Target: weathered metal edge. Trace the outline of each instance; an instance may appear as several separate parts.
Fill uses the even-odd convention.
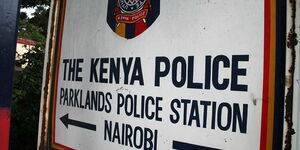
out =
[[[295,133],[295,131],[293,125],[293,114],[293,109],[294,99],[294,80],[296,64],[296,45],[298,44],[296,28],[296,9],[297,5],[296,0],[289,0],[289,2],[287,6],[287,33],[288,31],[287,38],[287,51],[286,68],[288,69],[286,72],[286,83],[285,87],[286,91],[285,98],[285,122],[284,127],[285,125],[284,132],[284,150],[291,150],[292,148],[292,137]]]
[[[59,11],[58,2],[60,0],[51,0],[48,26],[48,30],[46,47],[44,63],[43,77],[41,100],[40,108],[39,127],[38,140],[37,149],[40,150],[44,150],[49,149],[50,145],[49,132],[49,120],[50,106],[51,96],[52,82],[54,74],[54,63],[56,59],[54,57],[56,47],[55,42],[58,35],[55,34],[57,34],[58,22]]]
[[[295,31],[296,35],[298,35],[296,40],[298,41],[297,45],[295,45],[295,66],[294,79],[294,83],[293,104],[293,128],[296,133],[293,135],[292,136],[292,142],[291,140],[292,146],[292,150],[299,150],[300,148],[300,121],[299,117],[300,113],[300,56],[299,58],[300,52],[299,38],[300,30],[300,13],[299,9],[296,9],[300,7],[300,1],[298,0],[296,0],[295,7],[296,5],[295,11]]]

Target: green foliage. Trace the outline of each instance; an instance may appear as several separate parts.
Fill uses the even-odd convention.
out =
[[[21,66],[22,64],[26,64],[26,67],[15,76],[13,88],[13,97],[11,119],[10,150],[32,150],[36,149],[37,145],[37,141],[40,103],[42,83],[42,77],[44,57],[45,46],[47,27],[49,8],[45,5],[49,5],[49,0],[22,0],[21,7],[35,7],[36,11],[33,15],[33,18],[29,18],[25,13],[21,13],[19,22],[18,37],[33,40],[39,43],[36,46],[32,48],[26,53],[22,55],[22,59],[16,61],[16,66]]]
[[[27,14],[25,12],[21,12],[20,14],[19,25],[18,33],[18,37],[22,38],[29,39],[36,41],[40,43],[44,43],[45,42],[45,38],[47,34],[48,18],[49,13],[50,9],[48,6],[40,5],[36,5],[35,7],[35,11],[32,15],[34,16],[32,18],[28,18]]]
[[[30,23],[33,23],[38,26],[42,29],[40,32],[41,34],[46,35],[47,33],[48,20],[48,16],[50,9],[47,7],[41,6],[37,6],[34,13],[33,14],[34,17],[29,20]]]
[[[26,68],[18,75],[14,82],[13,99],[11,119],[11,125],[10,150],[29,150],[36,149],[37,136],[38,132],[39,110],[39,106],[41,94],[42,75],[43,65],[44,53],[41,49],[41,45],[37,45],[35,48],[30,49],[28,53],[24,54],[22,59],[16,62],[22,64],[27,64]]]
[[[50,2],[50,0],[22,0],[21,3],[21,7],[24,7],[22,8],[27,7],[34,7],[38,5],[44,5],[49,6]]]
[[[28,19],[23,19],[19,21],[19,25],[18,36],[20,38],[28,39],[39,42],[40,43],[44,43],[45,41],[45,35],[42,34],[43,30],[42,28],[32,23],[31,22],[30,24]]]

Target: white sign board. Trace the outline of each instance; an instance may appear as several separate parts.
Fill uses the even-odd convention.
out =
[[[268,58],[268,50],[265,46],[264,41],[269,38],[265,35],[269,16],[265,13],[266,3],[261,0],[187,0],[160,1],[156,0],[65,0],[62,15],[62,28],[58,52],[57,71],[54,102],[53,106],[52,147],[59,149],[97,150],[101,149],[112,150],[143,149],[147,150],[190,149],[212,150],[217,149],[248,150],[259,149],[262,143],[262,114],[267,111],[263,106],[264,79],[264,59]]]

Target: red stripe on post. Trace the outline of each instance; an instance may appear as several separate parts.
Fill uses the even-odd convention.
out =
[[[0,108],[0,149],[3,150],[8,150],[9,140],[10,123],[10,111],[11,113],[10,109],[6,108]]]

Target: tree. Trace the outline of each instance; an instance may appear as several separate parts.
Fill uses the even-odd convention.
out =
[[[36,25],[42,29],[40,32],[42,35],[46,35],[47,33],[48,20],[49,8],[42,6],[37,6],[34,13],[33,14],[34,17],[29,20],[29,22]]]
[[[50,2],[50,0],[22,0],[21,7],[23,8],[32,7],[44,5],[45,6],[49,6]]]
[[[26,68],[17,76],[14,82],[13,97],[12,109],[11,120],[11,127],[10,150],[29,150],[36,149],[37,141],[38,128],[39,116],[39,108],[41,93],[42,76],[43,64],[44,52],[39,49],[43,46],[38,45],[24,54],[22,59],[16,62],[18,64],[27,64]]]
[[[29,39],[38,42],[36,46],[28,50],[28,52],[23,55],[21,59],[16,61],[16,65],[19,66],[23,64],[27,64],[23,71],[20,72],[18,76],[15,77],[14,82],[13,97],[11,119],[11,124],[10,147],[11,150],[29,150],[36,149],[37,145],[38,124],[39,120],[39,109],[41,93],[42,78],[44,55],[45,43],[47,31],[48,18],[49,10],[49,0],[22,0],[21,7],[35,7],[35,13],[33,14],[33,18],[29,18],[25,13],[21,13],[19,21],[18,37],[23,38]]]
[[[35,41],[39,43],[45,43],[45,39],[46,39],[44,34],[42,34],[43,32],[43,28],[32,23],[30,23],[28,19],[20,19],[19,22],[18,37],[20,38],[29,39]]]

